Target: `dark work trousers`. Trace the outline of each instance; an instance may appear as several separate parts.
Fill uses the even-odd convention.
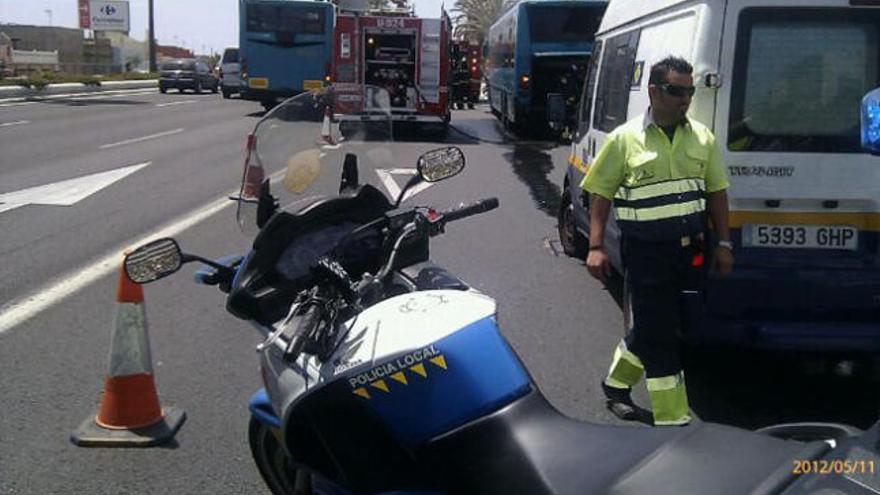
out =
[[[683,290],[702,291],[705,284],[704,235],[669,241],[651,242],[625,238],[623,245],[624,265],[628,273],[632,298],[633,325],[625,340],[627,348],[641,360],[644,366],[647,379],[679,374],[682,370],[679,340],[678,335],[682,325],[683,300],[680,296]]]

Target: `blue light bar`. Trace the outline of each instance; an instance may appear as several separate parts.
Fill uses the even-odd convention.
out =
[[[866,94],[862,101],[861,120],[861,140],[863,149],[873,154],[880,154],[880,87]]]

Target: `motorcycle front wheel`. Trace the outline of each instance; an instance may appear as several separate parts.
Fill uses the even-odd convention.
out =
[[[249,442],[253,458],[264,481],[274,495],[316,495],[312,489],[311,477],[306,473],[294,467],[280,440],[281,433],[279,429],[268,426],[255,418],[251,416],[249,426]]]

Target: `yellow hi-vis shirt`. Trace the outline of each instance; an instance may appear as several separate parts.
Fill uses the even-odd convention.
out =
[[[672,143],[661,128],[654,123],[648,110],[645,115],[633,119],[616,129],[608,136],[581,183],[582,189],[614,202],[615,217],[623,233],[646,239],[663,239],[692,234],[704,230],[705,194],[727,189],[729,185],[723,166],[721,155],[711,131],[699,122],[687,120],[677,126]]]

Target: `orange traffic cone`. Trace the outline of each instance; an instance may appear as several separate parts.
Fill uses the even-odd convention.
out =
[[[153,376],[142,287],[129,279],[123,268],[120,274],[117,296],[118,307],[111,345],[110,366],[97,416],[86,420],[71,436],[72,442],[79,446],[108,446],[112,447],[139,446],[145,447],[162,444],[172,439],[186,418],[182,410],[169,407],[161,408]]]

